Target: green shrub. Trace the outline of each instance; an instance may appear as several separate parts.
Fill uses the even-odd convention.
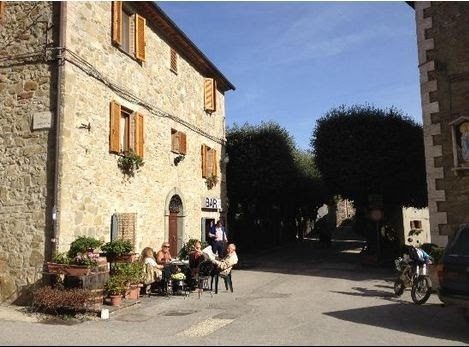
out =
[[[125,284],[126,280],[124,276],[116,274],[116,275],[111,276],[105,283],[104,287],[108,294],[111,295],[124,295],[127,290],[127,285]]]
[[[121,276],[126,283],[133,284],[137,284],[143,282],[145,273],[144,272],[144,267],[142,263],[137,261],[138,262],[126,263],[116,264],[114,272],[116,276]]]
[[[117,240],[108,242],[101,247],[101,250],[107,255],[120,256],[128,254],[133,250],[133,247],[129,240]]]
[[[183,246],[180,250],[178,254],[179,259],[184,260],[188,260],[189,254],[194,248],[194,246],[197,241],[201,242],[201,248],[203,249],[208,246],[208,243],[205,241],[201,241],[197,239],[189,239]]]
[[[78,253],[82,253],[83,254],[88,252],[88,250],[93,250],[100,247],[102,245],[102,241],[92,237],[82,236],[80,236],[77,238],[71,243],[70,248],[68,252],[68,257],[72,258],[77,257]]]

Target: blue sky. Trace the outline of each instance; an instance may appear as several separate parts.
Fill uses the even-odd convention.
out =
[[[235,86],[237,90],[227,92],[225,99],[227,125],[250,123],[258,124],[262,121],[275,121],[288,130],[300,149],[310,149],[310,139],[317,119],[336,106],[368,103],[381,108],[394,106],[421,124],[419,79],[414,11],[404,1],[326,2],[307,1],[295,2],[264,1],[260,2],[242,1],[237,2],[219,1],[197,2],[167,1],[157,3]]]

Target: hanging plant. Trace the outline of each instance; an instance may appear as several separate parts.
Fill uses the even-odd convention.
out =
[[[212,189],[218,182],[218,177],[215,175],[211,175],[206,178],[206,184],[208,188],[208,189]]]
[[[135,174],[144,164],[143,158],[136,154],[132,151],[130,151],[125,154],[119,157],[118,161],[118,165],[119,169],[123,172],[123,174],[133,178]]]

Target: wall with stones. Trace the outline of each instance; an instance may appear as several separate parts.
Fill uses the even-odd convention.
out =
[[[58,208],[59,248],[64,251],[77,236],[86,235],[109,241],[111,217],[112,213],[137,213],[136,234],[136,252],[147,246],[158,248],[168,236],[168,204],[172,194],[179,193],[183,204],[183,216],[177,221],[182,226],[178,247],[189,238],[200,238],[202,217],[218,218],[220,213],[216,211],[201,211],[201,200],[203,196],[221,197],[226,204],[223,164],[218,166],[221,182],[209,191],[201,174],[201,144],[217,149],[219,159],[223,150],[221,142],[213,139],[224,139],[225,134],[224,101],[223,93],[217,92],[218,110],[210,115],[205,112],[203,106],[203,75],[199,72],[179,54],[177,75],[170,71],[170,47],[161,34],[147,20],[146,35],[146,61],[141,64],[111,44],[111,2],[67,2],[66,53],[63,128],[60,138],[59,156],[60,160],[60,197]],[[117,166],[118,155],[109,153],[110,103],[112,99],[144,116],[144,166],[132,179],[124,178]],[[174,160],[175,154],[171,152],[171,127],[187,134],[187,154],[184,160],[176,166]],[[110,83],[126,93],[109,88]],[[90,131],[79,127],[89,123]]]
[[[53,5],[49,2],[6,2],[6,13],[0,19],[0,114],[0,293],[0,301],[12,301],[17,298],[23,288],[39,279],[38,269],[42,267],[45,254],[50,253],[49,239],[52,231],[51,216],[51,208],[53,192],[53,178],[55,138],[53,127],[42,129],[33,129],[33,120],[40,112],[50,119],[55,110],[54,63],[51,59],[51,51],[45,49],[53,46],[53,34],[50,29],[53,17]]]
[[[450,122],[462,116],[469,116],[469,109],[467,101],[469,88],[469,67],[468,52],[469,38],[467,34],[469,27],[469,8],[464,2],[414,2],[416,15],[423,117],[430,219],[432,242],[444,246],[457,230],[462,223],[469,223],[468,203],[469,197],[469,173],[467,169],[455,168],[453,157],[454,153]]]

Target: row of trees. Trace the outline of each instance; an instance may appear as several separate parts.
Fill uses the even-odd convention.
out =
[[[291,137],[285,129],[273,122],[266,122],[259,125],[252,125],[234,126],[227,131],[227,152],[230,158],[227,168],[227,186],[229,202],[228,219],[231,234],[235,241],[244,247],[266,247],[284,242],[295,238],[298,233],[302,233],[307,221],[314,218],[317,210],[327,198],[327,194],[320,178],[311,154],[297,149]]]
[[[425,207],[427,202],[423,132],[422,127],[396,109],[381,109],[368,105],[358,105],[349,107],[343,106],[332,109],[318,120],[312,134],[311,143],[312,150],[308,152],[298,150],[288,132],[276,123],[270,122],[253,125],[235,126],[229,129],[227,135],[227,151],[230,157],[227,169],[227,181],[230,229],[236,241],[244,246],[277,244],[294,238],[305,226],[305,221],[314,220],[319,207],[339,195],[354,202],[357,213],[356,231],[366,236],[372,246],[378,239],[375,224],[370,223],[369,208],[378,207],[384,210],[385,219],[379,222],[402,230],[402,220],[394,217],[400,215],[402,206]],[[380,206],[373,206],[369,199],[374,196],[379,196]]]

